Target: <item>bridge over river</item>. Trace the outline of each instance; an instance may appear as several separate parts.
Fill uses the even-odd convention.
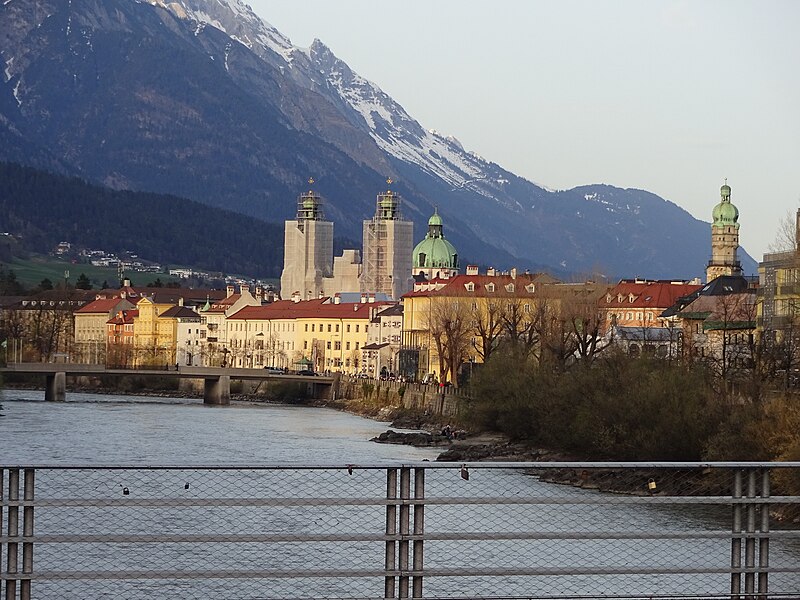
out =
[[[190,379],[204,379],[204,400],[205,404],[226,405],[230,402],[230,380],[249,380],[290,382],[306,384],[309,396],[319,399],[325,398],[334,399],[338,389],[339,376],[307,376],[292,374],[272,374],[260,369],[182,366],[168,369],[133,369],[109,368],[100,364],[12,363],[0,369],[0,373],[10,373],[34,375],[42,375],[45,379],[45,400],[50,401],[64,401],[66,396],[67,378],[78,376],[127,376]]]

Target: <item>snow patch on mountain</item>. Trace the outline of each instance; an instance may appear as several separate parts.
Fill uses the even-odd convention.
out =
[[[288,72],[301,84],[320,93],[336,94],[348,110],[363,123],[363,128],[383,151],[402,161],[414,164],[433,176],[442,179],[456,189],[467,187],[483,196],[499,201],[494,192],[505,184],[496,181],[505,177],[488,171],[490,163],[477,154],[466,151],[457,138],[440,134],[434,130],[426,130],[396,102],[375,84],[354,72],[319,40],[315,40],[309,49],[295,47],[289,39],[255,13],[241,0],[179,0],[166,5],[175,15],[208,24],[228,34],[233,40],[243,44],[284,74]]]

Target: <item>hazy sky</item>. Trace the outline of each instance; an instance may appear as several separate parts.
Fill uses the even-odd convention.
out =
[[[248,0],[256,13],[303,48],[318,37],[358,73],[377,84],[424,126],[457,137],[465,147],[542,186],[561,189],[592,183],[647,189],[679,205],[707,222],[725,176],[732,188],[732,200],[740,209],[741,243],[758,261],[773,241],[779,220],[800,206],[800,1],[655,1],[413,0]]]

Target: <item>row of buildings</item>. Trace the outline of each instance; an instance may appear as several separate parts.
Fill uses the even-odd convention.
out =
[[[8,360],[67,360],[123,367],[193,365],[364,373],[370,376],[393,373],[412,379],[426,377],[455,381],[460,371],[486,360],[505,339],[524,345],[543,360],[575,361],[616,343],[632,354],[649,353],[667,358],[685,355],[720,359],[725,366],[744,362],[754,336],[789,325],[795,316],[793,298],[799,298],[797,250],[765,257],[760,282],[743,277],[738,256],[739,216],[726,183],[712,212],[711,253],[705,281],[623,279],[615,284],[595,282],[563,283],[544,273],[485,270],[469,265],[461,274],[455,247],[445,238],[443,221],[437,211],[429,220],[426,236],[412,249],[413,225],[401,217],[399,196],[391,191],[378,195],[375,217],[364,222],[363,261],[357,249],[332,257],[333,225],[323,217],[321,198],[311,190],[299,197],[297,218],[286,222],[285,253],[281,300],[272,301],[261,287],[228,286],[226,290],[136,289],[125,282],[120,289],[95,292],[55,290],[36,297],[3,301],[1,314]]]

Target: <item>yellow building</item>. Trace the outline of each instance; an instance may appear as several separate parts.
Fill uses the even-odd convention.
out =
[[[161,318],[163,314],[176,306],[174,297],[155,295],[141,298],[137,304],[138,314],[134,319],[134,332],[135,364],[163,367],[175,364],[176,346],[176,320],[169,318]]]
[[[429,379],[455,382],[457,372],[463,363],[484,362],[503,339],[511,339],[530,346],[536,341],[536,321],[542,319],[540,299],[544,288],[555,283],[555,279],[545,274],[518,274],[515,269],[505,273],[498,273],[491,269],[484,275],[480,275],[476,267],[468,266],[465,275],[457,275],[446,281],[432,281],[418,284],[413,291],[403,296],[403,328],[398,370],[407,379]]]
[[[233,366],[258,368],[271,366],[293,370],[311,369],[318,372],[337,372],[358,373],[361,367],[361,350],[367,343],[370,321],[377,311],[392,303],[370,301],[370,297],[362,295],[362,303],[340,303],[336,297],[304,301],[285,300],[262,306],[246,307],[226,319],[228,348]]]

